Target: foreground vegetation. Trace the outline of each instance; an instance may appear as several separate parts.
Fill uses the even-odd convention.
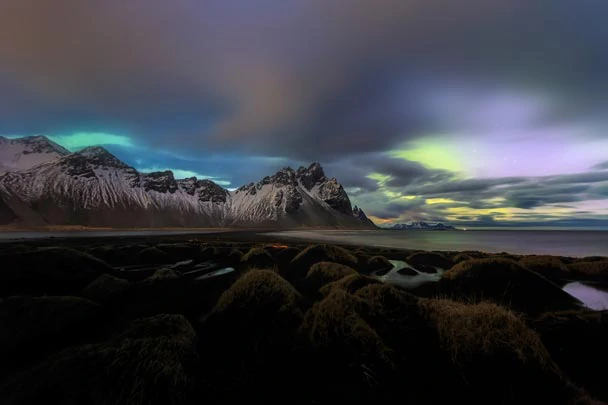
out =
[[[588,311],[558,287],[565,280],[608,281],[605,258],[574,259],[539,256],[484,255],[478,252],[447,253],[411,252],[390,249],[318,245],[193,241],[175,243],[84,244],[47,247],[7,244],[0,247],[0,357],[0,404],[183,404],[256,402],[318,404],[353,403],[418,404],[457,403],[482,404],[593,404],[608,400],[605,344],[608,333],[606,313]],[[390,260],[404,260],[420,272],[446,271],[440,281],[408,290],[381,282],[381,276],[390,271]]]

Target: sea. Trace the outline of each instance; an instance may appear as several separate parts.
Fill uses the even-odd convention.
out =
[[[367,231],[333,230],[322,231],[312,230],[296,230],[270,233],[283,238],[313,240],[323,242],[421,250],[448,251],[481,251],[491,253],[507,252],[513,254],[540,254],[579,257],[592,256],[608,256],[608,231],[604,230],[478,230],[456,231],[390,230],[371,230]]]
[[[275,236],[279,238],[346,244],[408,249],[419,250],[450,251],[481,251],[491,253],[505,252],[515,254],[544,254],[576,257],[593,256],[608,256],[608,230],[477,230],[455,231],[391,230],[289,230],[291,231],[263,232],[263,236]],[[83,231],[29,232],[0,232],[0,241],[28,240],[50,238],[119,237],[134,236],[193,235],[218,232],[220,230],[144,230],[130,231],[112,230],[96,231]],[[230,233],[230,230],[221,230],[222,233]]]

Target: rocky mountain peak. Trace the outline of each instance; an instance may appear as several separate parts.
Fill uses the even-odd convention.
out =
[[[226,202],[228,194],[228,191],[223,188],[212,181],[207,179],[203,179],[199,180],[195,177],[191,177],[176,181],[180,188],[189,195],[193,195],[197,194],[200,202],[211,202],[217,204]]]
[[[326,180],[325,173],[319,162],[313,162],[308,168],[300,167],[297,172],[297,177],[306,189],[310,190],[316,184],[321,183]]]
[[[267,184],[273,184],[281,186],[282,185],[289,185],[296,186],[297,182],[296,172],[290,167],[284,167],[272,176],[267,176],[260,182],[262,185]]]
[[[172,171],[166,170],[168,171],[161,171],[148,173],[143,176],[143,184],[145,191],[150,191],[150,190],[162,193],[169,193],[174,194],[178,189],[178,184],[176,180]]]
[[[69,174],[74,176],[95,177],[95,170],[102,169],[117,169],[129,172],[133,175],[138,175],[137,171],[120,160],[104,148],[100,146],[91,146],[74,153],[61,158],[60,165],[66,169]]]
[[[0,136],[0,142],[4,144],[17,145],[22,145],[24,148],[22,152],[24,155],[38,153],[38,154],[45,153],[55,153],[60,156],[65,156],[71,153],[67,149],[52,141],[45,136],[41,135],[32,136],[10,139]]]

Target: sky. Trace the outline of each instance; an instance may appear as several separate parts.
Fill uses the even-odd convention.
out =
[[[257,180],[285,166],[297,167],[320,161],[328,176],[338,178],[353,201],[380,225],[422,220],[447,222],[459,226],[608,226],[608,23],[608,1],[602,0],[250,0],[4,0],[0,2],[0,136],[45,134],[71,150],[99,144],[141,171],[172,169],[177,177],[194,176],[211,179],[230,189]]]

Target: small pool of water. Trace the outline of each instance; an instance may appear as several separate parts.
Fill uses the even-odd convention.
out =
[[[393,260],[389,260],[394,267],[386,274],[377,278],[384,282],[400,286],[406,288],[414,288],[426,283],[438,281],[443,273],[442,269],[437,268],[437,273],[431,274],[418,271],[407,263],[403,261]],[[409,268],[413,270],[418,274],[415,275],[403,275],[398,273],[400,269]]]
[[[563,288],[564,291],[581,301],[587,308],[598,311],[603,310],[608,310],[608,292],[601,290],[580,282],[572,282],[567,284]]]
[[[210,272],[195,278],[194,280],[197,281],[203,280],[222,275],[230,273],[234,271],[235,271],[235,269],[231,267],[228,267]]]

